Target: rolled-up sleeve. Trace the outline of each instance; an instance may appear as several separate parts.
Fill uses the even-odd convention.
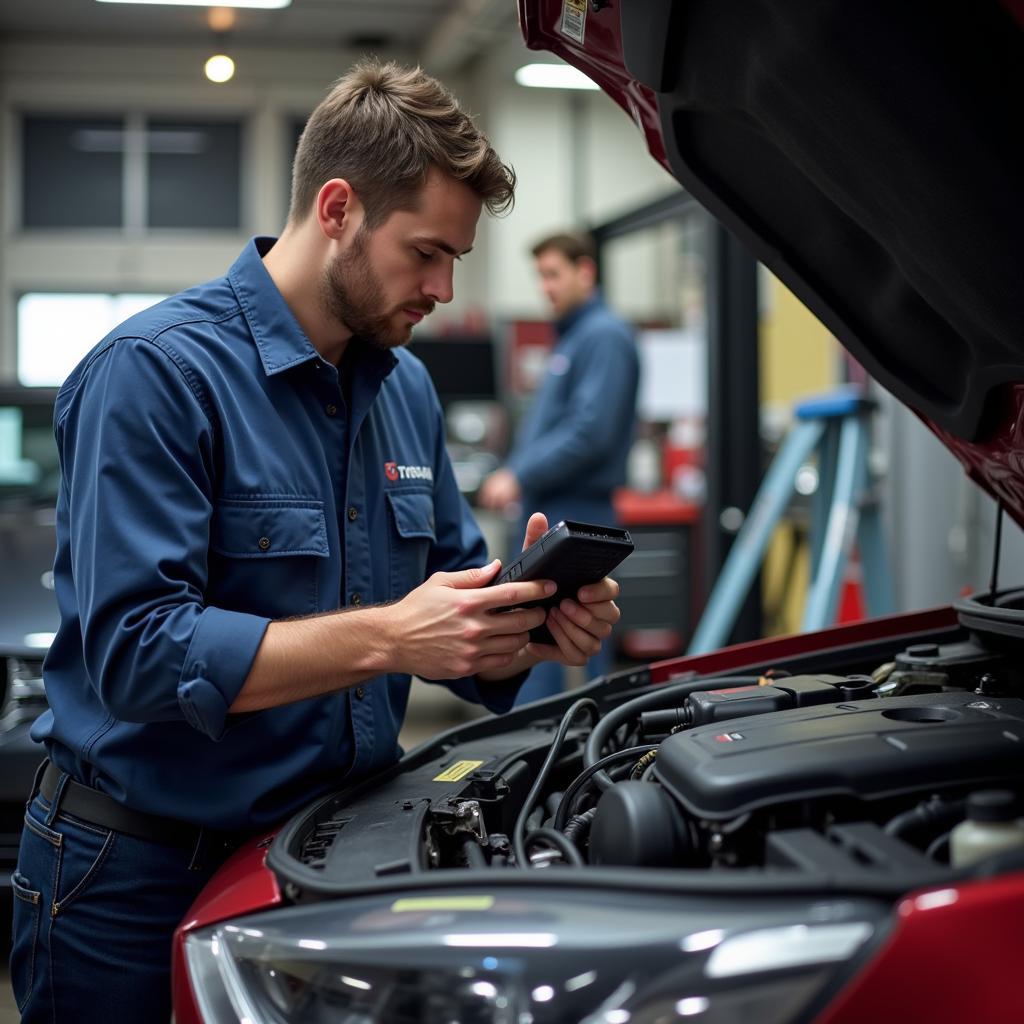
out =
[[[229,708],[243,686],[261,642],[269,620],[255,615],[207,606],[200,612],[185,659],[178,687],[178,703],[187,722],[214,739],[219,739],[225,730]]]
[[[64,405],[58,407],[56,432],[64,469],[70,555],[85,664],[90,682],[110,715],[128,722],[184,721],[213,739],[221,738],[228,723],[228,710],[245,681],[269,620],[250,614],[205,605],[215,449],[214,426],[198,382],[174,354],[150,339],[121,338],[96,351]]]

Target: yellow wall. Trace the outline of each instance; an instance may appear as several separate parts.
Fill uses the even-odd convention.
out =
[[[831,389],[837,384],[840,348],[826,329],[779,280],[762,268],[762,291],[766,292],[759,328],[761,367],[760,383],[762,404],[784,408],[788,412],[799,399]]]
[[[761,268],[762,311],[759,329],[760,351],[760,380],[762,411],[775,423],[788,423],[793,405],[802,398],[828,391],[838,383],[841,349],[826,329],[779,280]],[[774,630],[766,620],[766,630],[773,632],[792,632],[799,628],[808,581],[807,549],[803,549],[797,561],[795,576],[782,610],[780,625]],[[762,592],[766,601],[774,599],[781,585],[789,543],[789,531],[780,526],[769,547],[762,579]]]

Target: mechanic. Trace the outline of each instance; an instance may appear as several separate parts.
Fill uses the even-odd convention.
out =
[[[127,320],[86,356],[60,390],[54,421],[62,467],[55,580],[62,621],[44,667],[50,708],[33,728],[48,754],[30,798],[16,874],[12,981],[23,1022],[166,1021],[170,1015],[169,969],[173,930],[211,874],[238,843],[269,828],[330,787],[353,782],[394,763],[412,675],[436,681],[494,711],[508,710],[527,670],[543,658],[582,665],[618,618],[613,580],[593,584],[547,616],[557,647],[528,644],[528,630],[545,619],[543,610],[496,611],[552,592],[543,580],[486,588],[499,572],[453,479],[438,400],[422,363],[403,350],[414,324],[452,296],[454,262],[470,251],[482,207],[499,214],[513,202],[515,178],[445,88],[421,71],[365,61],[340,80],[313,113],[297,146],[290,216],[280,240],[255,238],[223,278],[191,289]],[[539,513],[529,521],[527,543],[548,526]]]
[[[565,232],[542,239],[531,249],[540,283],[553,312],[558,338],[536,397],[521,426],[507,463],[484,480],[477,501],[492,510],[541,510],[552,524],[564,519],[611,525],[616,522],[612,499],[614,489],[625,484],[627,459],[633,441],[639,362],[631,329],[605,305],[597,284],[596,244],[589,233]],[[552,660],[538,667],[518,692],[517,705],[561,692],[565,683],[563,665]],[[586,666],[591,677],[606,673],[611,668],[611,644],[605,644]]]

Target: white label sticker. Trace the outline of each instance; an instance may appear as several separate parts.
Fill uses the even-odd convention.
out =
[[[587,0],[563,0],[563,7],[560,32],[581,45],[584,41],[587,6]]]

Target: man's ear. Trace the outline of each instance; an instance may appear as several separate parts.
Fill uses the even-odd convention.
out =
[[[578,273],[585,287],[592,288],[596,286],[597,280],[597,266],[594,260],[587,256],[581,256],[576,263]]]
[[[353,234],[358,227],[362,212],[361,205],[352,187],[345,179],[335,178],[324,183],[318,193],[315,202],[314,213],[321,231],[328,239],[339,240],[344,236]]]

